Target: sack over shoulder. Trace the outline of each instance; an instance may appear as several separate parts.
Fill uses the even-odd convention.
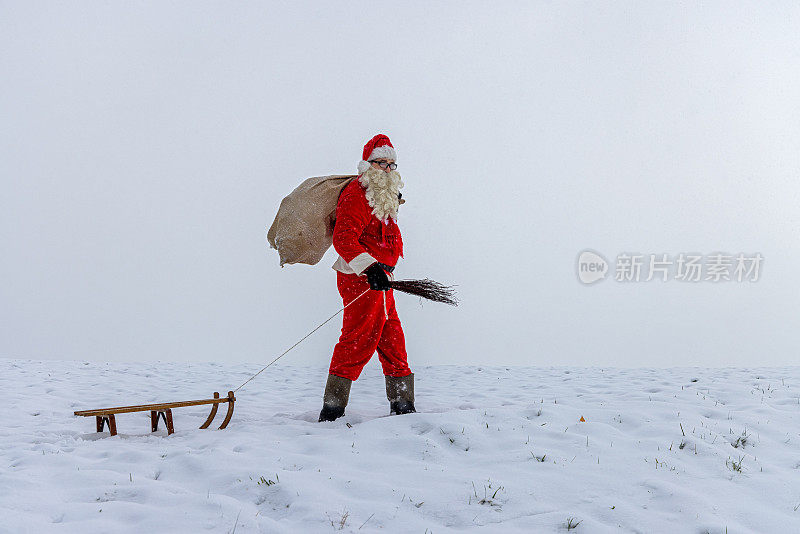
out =
[[[277,214],[267,233],[267,239],[271,248],[276,248],[280,257],[280,265],[300,263],[311,265],[317,264],[331,245],[336,216],[336,209],[339,196],[344,187],[358,176],[352,175],[332,175],[321,177],[312,177],[303,182],[282,200]]]

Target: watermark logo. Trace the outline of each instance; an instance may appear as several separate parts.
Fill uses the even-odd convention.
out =
[[[608,272],[609,266],[607,261],[598,253],[588,249],[581,252],[578,257],[577,266],[577,272],[579,280],[585,284],[591,284],[596,282],[605,278]]]
[[[617,255],[614,270],[614,280],[623,283],[657,280],[664,282],[671,280],[687,283],[708,282],[755,282],[759,280],[764,257],[760,253],[746,254],[730,254],[716,252],[710,254],[680,253],[674,256],[667,254],[646,254],[622,253]],[[577,267],[579,280],[586,285],[605,279],[609,267],[608,262],[598,253],[587,249],[579,254]]]

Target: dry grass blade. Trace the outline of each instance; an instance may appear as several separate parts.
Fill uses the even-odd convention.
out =
[[[447,286],[429,279],[421,280],[407,280],[391,281],[390,285],[393,290],[421,297],[430,300],[447,304],[453,306],[458,306],[458,301],[452,286]]]

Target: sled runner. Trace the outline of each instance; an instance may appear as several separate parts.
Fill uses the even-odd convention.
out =
[[[121,413],[150,411],[151,419],[151,432],[157,431],[159,420],[163,419],[167,428],[168,435],[174,433],[172,408],[212,404],[211,412],[206,420],[199,428],[204,429],[210,425],[216,415],[220,403],[228,403],[227,413],[219,429],[225,429],[233,415],[235,399],[233,391],[229,391],[227,397],[221,399],[218,392],[214,392],[214,398],[210,399],[128,406],[90,410],[74,411],[75,416],[96,417],[96,424],[97,432],[102,432],[107,423],[111,436],[115,436],[117,431],[115,415]]]

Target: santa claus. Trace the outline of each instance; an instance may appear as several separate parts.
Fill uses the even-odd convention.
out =
[[[389,281],[396,264],[403,253],[403,243],[397,220],[403,183],[397,169],[395,149],[387,136],[380,133],[366,143],[358,168],[359,176],[345,187],[338,200],[333,238],[333,245],[339,257],[333,267],[337,272],[337,287],[345,305],[341,335],[333,352],[319,421],[332,421],[344,414],[352,384],[376,350],[385,376],[386,392],[390,405],[390,414],[414,413],[414,376],[408,365],[403,331],[395,306],[394,297]]]

